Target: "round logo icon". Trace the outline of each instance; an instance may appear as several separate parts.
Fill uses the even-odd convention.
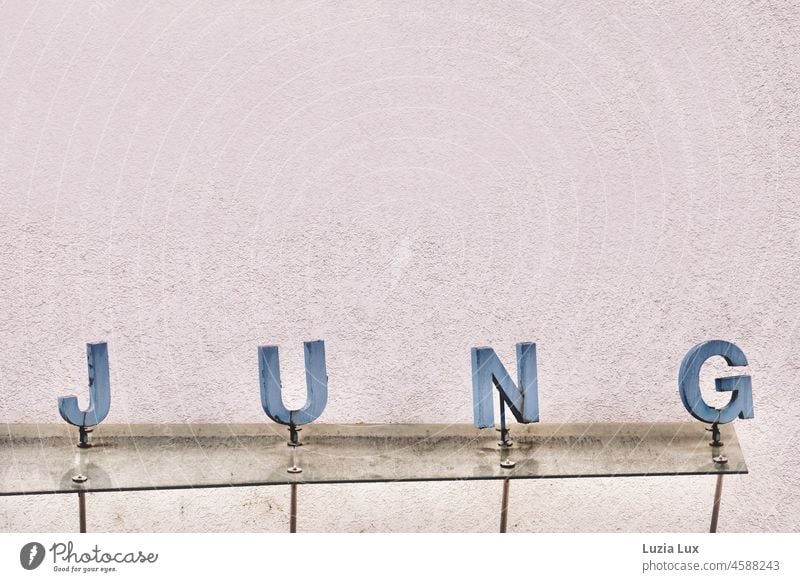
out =
[[[41,565],[45,557],[45,549],[43,545],[37,542],[30,542],[23,546],[20,552],[20,562],[23,568],[27,570],[32,570]]]

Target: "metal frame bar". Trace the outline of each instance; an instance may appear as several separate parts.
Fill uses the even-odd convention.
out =
[[[290,486],[290,522],[289,533],[297,533],[297,484],[293,483]]]
[[[507,523],[508,511],[509,497],[510,479],[504,479],[503,483],[500,518],[500,533],[507,533]]]
[[[79,533],[87,533],[86,518],[86,492],[80,491],[82,492],[78,492],[79,519]]]
[[[719,515],[723,485],[723,474],[717,475],[714,495],[710,528],[709,533],[717,533]],[[501,501],[499,533],[507,533],[510,486],[511,479],[507,478],[503,480]],[[297,533],[297,494],[298,486],[293,482],[290,486],[290,506],[289,533]],[[86,506],[86,492],[80,491],[78,493],[79,533],[87,533]]]
[[[718,520],[722,494],[723,478],[723,474],[717,475],[712,512],[710,528],[710,533],[717,533]]]

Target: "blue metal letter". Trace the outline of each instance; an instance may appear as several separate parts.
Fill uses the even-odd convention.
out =
[[[702,397],[699,382],[700,370],[706,360],[714,356],[722,356],[730,366],[746,366],[748,363],[745,355],[735,344],[722,340],[711,340],[698,344],[689,350],[682,361],[679,374],[679,389],[682,402],[693,417],[703,422],[722,424],[730,422],[737,417],[745,419],[754,417],[751,377],[749,375],[715,378],[715,384],[717,392],[731,392],[731,399],[723,409],[717,409],[708,405]]]
[[[89,383],[89,405],[85,411],[79,410],[77,398],[74,396],[58,397],[59,414],[68,423],[81,428],[81,444],[87,445],[85,429],[97,425],[105,419],[110,409],[110,381],[107,342],[86,344],[87,352]]]
[[[287,410],[282,401],[278,346],[260,346],[258,350],[262,408],[270,419],[278,423],[293,427],[309,423],[315,420],[322,414],[327,402],[327,378],[324,341],[319,340],[310,342],[304,342],[305,364],[307,388],[306,404],[299,410]]]
[[[517,366],[519,386],[515,385],[493,349],[485,347],[471,349],[474,417],[474,425],[478,428],[494,427],[492,383],[497,388],[503,401],[508,404],[515,418],[521,423],[533,423],[539,421],[537,366],[536,359],[536,343],[517,343],[516,348]]]

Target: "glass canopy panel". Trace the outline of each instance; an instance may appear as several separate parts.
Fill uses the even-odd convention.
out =
[[[146,490],[309,483],[356,483],[361,482],[649,476],[747,473],[745,462],[732,424],[721,427],[723,447],[709,447],[710,434],[702,423],[586,423],[511,425],[512,448],[500,448],[496,431],[475,429],[470,425],[396,424],[386,425],[305,425],[301,431],[301,448],[287,447],[288,430],[275,424],[99,425],[91,435],[92,448],[77,448],[78,431],[67,425],[4,425],[0,439],[0,495],[63,493],[86,491]],[[507,458],[516,464],[509,470],[499,465]],[[87,476],[84,483],[74,483],[73,475]],[[723,465],[712,459],[720,454],[728,458]],[[303,470],[297,474],[286,471],[293,464]]]

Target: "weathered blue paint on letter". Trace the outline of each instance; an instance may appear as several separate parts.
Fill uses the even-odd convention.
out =
[[[80,427],[92,427],[97,425],[105,419],[110,409],[110,381],[107,342],[86,344],[87,352],[89,383],[89,405],[85,411],[79,410],[77,398],[73,396],[59,397],[58,402],[59,413],[64,420],[70,424]]]
[[[262,346],[258,347],[261,398],[262,406],[268,417],[282,425],[297,426],[309,423],[315,420],[322,414],[327,402],[327,387],[328,381],[326,369],[324,341],[319,340],[304,343],[305,363],[307,390],[306,404],[298,410],[287,410],[282,401],[278,346]]]
[[[737,417],[745,419],[754,417],[751,377],[747,375],[715,378],[716,392],[731,392],[731,398],[727,405],[720,410],[708,405],[703,399],[699,383],[700,370],[707,359],[716,356],[722,356],[730,366],[747,366],[748,362],[743,352],[735,344],[722,340],[711,340],[698,344],[689,350],[682,361],[679,374],[679,389],[682,402],[693,417],[704,422],[724,424],[732,421]]]
[[[474,415],[474,425],[478,428],[494,427],[493,393],[492,386],[496,387],[501,397],[508,405],[517,421],[521,423],[539,422],[538,385],[535,343],[517,343],[516,348],[517,366],[519,387],[515,384],[502,364],[493,349],[486,347],[472,348],[471,353]]]

